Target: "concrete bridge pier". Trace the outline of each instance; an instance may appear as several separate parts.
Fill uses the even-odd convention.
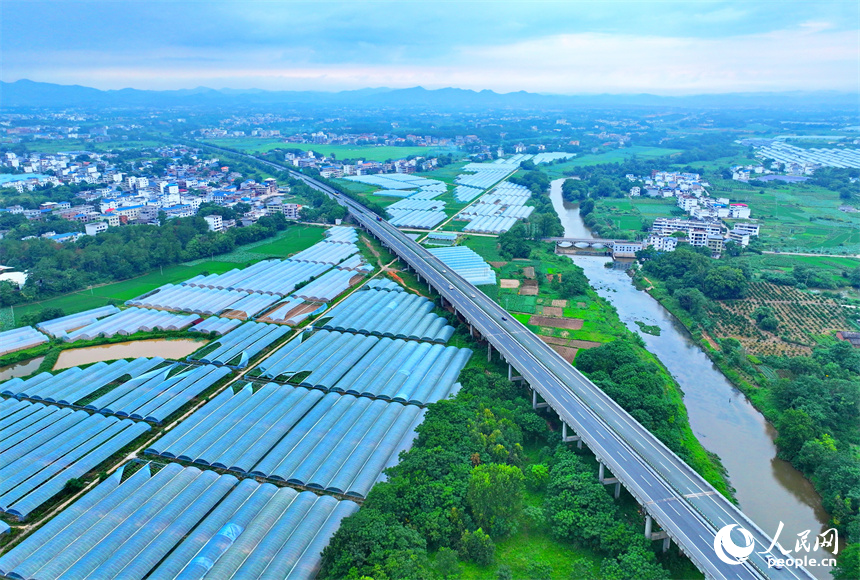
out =
[[[524,379],[522,376],[513,374],[515,369],[514,369],[510,363],[508,363],[508,380],[513,382],[518,381],[523,381]]]
[[[562,420],[562,442],[566,443],[573,442],[577,442],[577,448],[581,449],[583,445],[582,438],[577,435],[568,435],[568,425]]]
[[[492,360],[492,354],[493,348],[492,350],[492,345],[488,340],[488,345],[487,358],[488,362],[491,362]]]
[[[662,551],[667,552],[671,544],[671,539],[665,531],[652,532],[653,524],[653,520],[651,516],[646,514],[645,525],[645,538],[652,541],[663,540]]]
[[[600,483],[604,485],[615,485],[614,494],[614,498],[617,499],[620,497],[621,484],[619,480],[615,477],[605,477],[605,466],[602,461],[599,461],[599,474],[598,474]]]
[[[549,406],[547,402],[538,402],[538,395],[536,390],[532,390],[532,401],[533,409],[545,408]]]

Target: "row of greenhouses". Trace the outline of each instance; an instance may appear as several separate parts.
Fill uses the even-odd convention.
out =
[[[122,578],[133,580],[171,578],[223,579],[228,578],[310,580],[316,576],[321,560],[321,553],[344,518],[359,510],[356,503],[264,483],[191,467],[128,463],[0,558],[0,573],[11,578],[53,579],[58,578]]]

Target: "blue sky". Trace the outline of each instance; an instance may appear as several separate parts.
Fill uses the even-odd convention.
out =
[[[21,78],[102,88],[177,89],[197,86],[297,90],[338,90],[371,87],[448,87],[571,94],[647,92],[661,94],[799,90],[858,90],[860,86],[860,2],[853,0],[830,2],[770,0],[757,2],[568,0],[515,2],[416,0],[349,2],[147,0],[83,1],[1,0],[0,5],[0,79],[10,82]]]

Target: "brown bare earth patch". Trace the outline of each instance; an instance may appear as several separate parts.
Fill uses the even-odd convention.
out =
[[[525,280],[520,288],[519,293],[520,295],[537,296],[539,292],[538,284],[536,280]]]
[[[573,339],[575,340],[570,340],[569,344],[574,347],[587,349],[590,348],[594,348],[599,346],[603,343],[592,341],[579,340]]]
[[[567,307],[568,303],[568,300],[562,299],[557,299],[552,301],[552,306],[554,307],[563,308]]]
[[[279,308],[275,308],[266,312],[264,316],[258,317],[256,320],[260,322],[265,322],[277,324],[286,324],[286,320],[299,315],[312,312],[318,308],[319,308],[320,304],[312,303],[304,303],[290,309],[285,316],[283,320],[272,320],[269,316],[279,310]]]
[[[574,330],[581,329],[584,321],[580,319],[562,318],[557,318],[533,315],[529,320],[529,324],[545,327],[560,328]]]
[[[501,268],[508,264],[504,261],[497,261],[495,262],[491,261],[489,262],[488,262],[492,267],[497,268]]]
[[[560,354],[565,361],[572,363],[579,349],[564,346],[552,345],[553,350]]]
[[[530,279],[534,279],[535,277],[535,269],[533,266],[523,267],[523,273],[526,278]]]
[[[563,310],[561,307],[551,306],[543,306],[541,314],[547,316],[560,318],[563,317]]]
[[[500,279],[500,285],[502,289],[515,289],[520,287],[520,281],[515,279]]]
[[[220,314],[221,317],[242,320],[247,320],[247,314],[243,311],[231,310],[224,313]]]
[[[548,344],[553,345],[572,347],[580,349],[584,349],[593,348],[601,345],[602,343],[591,341],[564,338],[553,336],[540,336],[541,340]]]
[[[582,302],[577,302],[577,307],[580,308],[585,308],[587,307],[586,303]]]

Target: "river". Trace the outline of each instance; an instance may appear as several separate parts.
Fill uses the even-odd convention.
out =
[[[810,529],[809,542],[813,546],[816,535],[827,528],[828,517],[812,484],[790,464],[776,457],[775,430],[741,393],[720,372],[677,320],[646,292],[636,290],[622,267],[605,268],[608,258],[576,255],[572,260],[583,269],[598,294],[613,303],[625,325],[644,339],[647,349],[658,357],[682,388],[691,426],[697,438],[710,451],[718,455],[727,471],[741,508],[760,528],[773,537],[782,521],[784,528],[779,537],[780,545],[794,551],[798,534]],[[593,237],[580,217],[578,207],[564,202],[561,197],[561,179],[552,182],[551,199],[565,229],[565,237],[582,238]],[[661,327],[660,337],[639,332],[636,320]],[[815,566],[807,569],[817,577],[830,578],[829,568]],[[819,549],[808,554],[818,560],[831,556]]]
[[[61,352],[53,370],[58,370],[101,361],[143,357],[158,357],[174,359],[178,360],[197,350],[205,345],[205,341],[194,339],[153,339],[101,345],[65,350]]]

